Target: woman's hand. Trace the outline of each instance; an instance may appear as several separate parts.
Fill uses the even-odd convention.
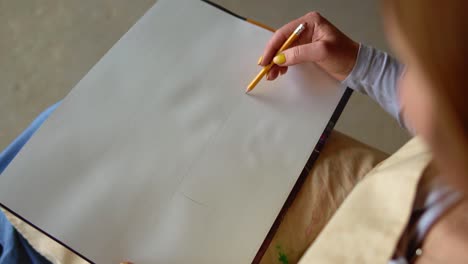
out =
[[[345,35],[317,12],[310,12],[304,16],[287,24],[275,32],[266,47],[263,55],[259,62],[260,65],[265,66],[269,64],[273,59],[276,65],[272,67],[267,76],[267,80],[273,80],[277,78],[279,74],[284,74],[287,70],[287,66],[308,62],[314,62],[322,68],[329,74],[336,79],[340,81],[344,80],[352,70],[355,64],[359,48],[359,44]],[[292,47],[275,57],[278,50],[300,23],[307,23],[306,29],[295,42]]]

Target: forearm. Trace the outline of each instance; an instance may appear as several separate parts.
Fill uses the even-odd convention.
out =
[[[398,121],[401,126],[406,127],[402,118],[401,111],[401,106],[399,102],[397,82],[404,69],[404,65],[400,64],[397,60],[386,53],[377,50],[371,47],[361,44],[355,66],[350,74],[342,83],[355,90],[363,93],[369,96]]]

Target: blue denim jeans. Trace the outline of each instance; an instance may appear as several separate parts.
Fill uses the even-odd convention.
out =
[[[0,264],[12,264],[19,263],[24,264],[29,263],[40,264],[51,263],[47,260],[30,246],[28,242],[20,235],[10,223],[2,212],[0,212]],[[0,154],[0,178],[2,173],[25,144],[42,124],[57,107],[60,103],[60,101],[47,109],[43,112],[4,150]]]

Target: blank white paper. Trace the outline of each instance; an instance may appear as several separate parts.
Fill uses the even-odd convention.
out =
[[[279,212],[344,92],[344,88],[312,64],[290,67],[288,74],[272,82],[262,81],[249,96],[244,93],[246,86],[261,68],[255,64],[272,33],[234,17],[201,1],[189,0],[160,0],[115,45],[76,86],[0,177],[0,202],[46,232],[96,263],[117,263],[125,259],[138,264],[155,263],[247,263],[251,262]]]

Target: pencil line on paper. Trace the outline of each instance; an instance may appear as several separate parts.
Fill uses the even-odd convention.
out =
[[[192,198],[188,196],[184,193],[181,193],[183,196],[195,203],[201,206],[208,208],[208,206],[196,200],[195,200]]]

